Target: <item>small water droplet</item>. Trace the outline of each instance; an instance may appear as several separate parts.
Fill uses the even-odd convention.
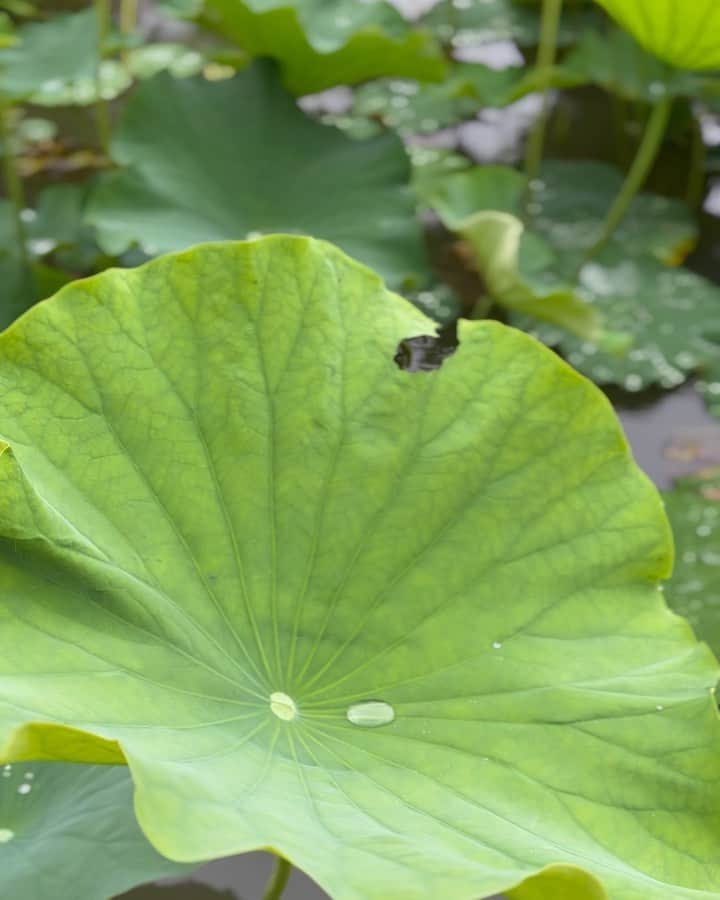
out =
[[[643,381],[642,377],[636,374],[629,374],[624,380],[624,386],[626,390],[631,391],[637,391],[641,389],[643,385]]]
[[[664,706],[659,704],[655,706],[657,711],[662,711],[664,710]]]
[[[388,703],[384,701],[374,700],[371,700],[353,704],[347,709],[347,718],[352,724],[364,727],[377,727],[389,724],[393,722],[395,718],[395,713],[393,707]]]
[[[25,773],[24,778],[29,781],[34,779],[35,776],[33,772],[30,771]]]
[[[494,641],[492,645],[493,649],[497,650],[502,648],[502,643],[498,641]]]
[[[701,537],[709,536],[712,532],[711,526],[707,525],[699,525],[696,530],[696,534]]]
[[[18,788],[18,794],[25,795],[29,794],[32,789],[31,785],[26,783],[22,783]]]
[[[263,237],[263,232],[254,230],[246,232],[245,239],[248,240],[255,240]]]
[[[14,838],[15,834],[11,829],[0,828],[0,844],[4,844],[9,842]]]
[[[279,718],[284,721],[291,721],[298,716],[298,708],[294,701],[290,696],[283,692],[275,692],[270,695],[270,707],[273,713]]]

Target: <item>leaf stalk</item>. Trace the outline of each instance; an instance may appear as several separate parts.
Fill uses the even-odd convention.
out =
[[[538,177],[543,155],[547,125],[550,109],[550,81],[556,57],[558,33],[562,10],[563,0],[543,0],[539,48],[536,62],[537,80],[542,96],[541,110],[530,132],[526,146],[525,161],[525,172],[528,178],[527,207],[532,203],[533,183]]]
[[[645,183],[658,155],[667,127],[672,107],[672,98],[666,95],[652,106],[641,142],[629,171],[618,194],[615,198],[606,217],[599,237],[586,253],[585,262],[595,256],[606,244],[626,215],[633,199]]]
[[[292,868],[290,862],[280,855],[277,855],[274,870],[263,895],[263,900],[279,900],[287,884]]]

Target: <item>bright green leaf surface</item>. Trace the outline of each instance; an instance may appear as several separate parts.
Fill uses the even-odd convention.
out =
[[[337,900],[432,897],[463,900],[512,887],[551,863],[578,866],[600,878],[613,900],[712,900],[720,877],[720,726],[710,693],[718,668],[684,622],[667,611],[656,585],[670,570],[670,536],[657,494],[635,466],[607,401],[595,388],[527,336],[496,323],[462,323],[459,350],[436,372],[410,375],[392,362],[400,339],[432,331],[432,323],[333,247],[306,239],[277,237],[244,244],[206,247],[76,284],[28,314],[0,338],[0,436],[11,445],[0,457],[0,691],[6,758],[60,750],[51,722],[79,728],[67,750],[82,758],[113,758],[117,740],[131,768],[140,823],[161,852],[189,861],[271,845],[306,871]]]
[[[441,51],[428,32],[411,29],[393,6],[383,0],[368,3],[352,0],[239,0],[207,0],[204,20],[222,35],[234,41],[253,56],[268,56],[278,60],[282,68],[284,83],[295,94],[307,94],[342,84],[350,84],[390,75],[427,80],[440,80],[445,68]]]
[[[389,135],[358,144],[337,130],[309,120],[280,86],[270,64],[257,64],[228,81],[212,83],[191,79],[180,82],[161,76],[140,86],[130,102],[120,129],[113,138],[112,154],[121,169],[105,178],[91,201],[88,218],[99,230],[101,246],[110,254],[120,253],[137,240],[150,255],[207,241],[245,237],[248,233],[297,232],[328,239],[381,273],[392,285],[423,284],[427,275],[422,233],[414,213],[414,202],[408,185],[409,163],[399,138]],[[238,127],[237,111],[242,110],[243,127]]]
[[[157,878],[182,874],[188,868],[163,858],[151,846],[139,828],[133,812],[131,780],[125,767],[91,766],[34,762],[4,767],[0,775],[0,888],[3,897],[14,900],[56,900],[69,896],[74,900],[105,900],[138,884]]]
[[[673,576],[666,589],[668,602],[678,612],[688,618],[699,638],[708,642],[716,654],[720,656],[720,468],[704,470],[697,475],[679,480],[673,489],[665,494],[666,507],[673,529],[676,547],[676,563]]]
[[[622,26],[632,33],[639,42],[662,59],[678,67],[694,70],[720,69],[720,6],[716,0],[597,0]]]
[[[508,900],[608,900],[608,895],[596,879],[579,869],[572,866],[550,866],[537,875],[525,881],[507,893]]]

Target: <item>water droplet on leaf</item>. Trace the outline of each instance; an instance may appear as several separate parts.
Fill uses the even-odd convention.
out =
[[[18,794],[25,795],[29,794],[32,789],[31,785],[26,783],[22,783],[18,788]]]
[[[394,708],[388,703],[384,701],[372,700],[353,704],[347,709],[347,718],[352,724],[364,727],[377,727],[393,723],[395,716]]]
[[[288,695],[282,692],[275,692],[270,695],[270,707],[273,713],[279,718],[284,721],[291,721],[298,716],[298,709],[293,699]]]
[[[2,828],[0,831],[0,844],[4,844],[7,843],[13,839],[15,835],[13,831],[9,829]]]

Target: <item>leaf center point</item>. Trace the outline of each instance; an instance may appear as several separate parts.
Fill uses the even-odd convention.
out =
[[[270,707],[273,713],[279,718],[285,721],[293,721],[298,715],[298,709],[294,700],[288,695],[283,692],[275,692],[270,695]]]

